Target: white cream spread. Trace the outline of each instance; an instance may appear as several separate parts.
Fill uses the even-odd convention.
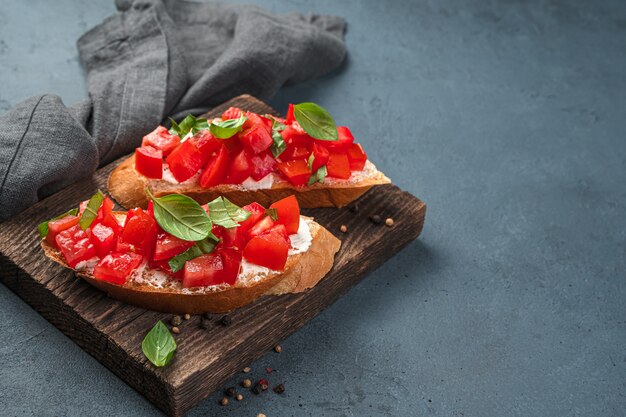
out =
[[[246,190],[252,190],[267,189],[271,188],[274,182],[274,174],[270,173],[265,177],[258,181],[255,180],[251,177],[249,177],[238,186],[240,188]]]
[[[99,262],[99,258],[97,257],[93,257],[93,258],[86,260],[77,263],[74,269],[77,271],[91,273],[95,267],[95,265]]]
[[[162,180],[171,184],[193,184],[199,182],[200,172],[198,172],[192,176],[192,177],[181,183],[176,180],[170,170],[166,162],[163,162],[163,171]]]

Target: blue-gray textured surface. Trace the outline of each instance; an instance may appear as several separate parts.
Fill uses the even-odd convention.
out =
[[[626,4],[622,2],[542,1],[481,2],[473,1],[295,1],[263,0],[258,3],[274,11],[293,10],[344,15],[348,21],[348,61],[340,71],[317,81],[284,89],[270,103],[282,111],[288,102],[315,101],[326,106],[340,123],[351,125],[373,160],[400,186],[428,202],[429,210],[423,235],[313,321],[283,343],[283,354],[268,354],[252,366],[256,370],[273,366],[272,382],[286,382],[286,395],[247,396],[245,401],[220,408],[214,395],[191,412],[191,416],[217,415],[320,416],[506,415],[595,416],[626,416],[626,36]],[[10,416],[159,415],[154,407],[54,328],[5,287],[0,285],[0,414]],[[74,44],[79,35],[115,10],[111,1],[0,1],[0,111],[30,95],[52,91],[71,104],[85,97],[85,87]]]

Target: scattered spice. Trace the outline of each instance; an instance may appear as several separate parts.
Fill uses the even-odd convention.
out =
[[[267,373],[270,374],[274,371],[271,369],[273,368],[267,367],[265,368]]]
[[[265,414],[261,413],[260,413],[255,417],[267,417]]]
[[[226,396],[231,397],[235,397],[236,393],[235,387],[228,387],[224,392]]]
[[[349,207],[349,211],[353,213],[358,213],[359,211],[359,206],[356,204],[354,204]]]
[[[223,316],[222,316],[220,320],[220,324],[224,326],[229,326],[232,322],[231,316],[225,315]]]
[[[251,380],[249,379],[244,379],[241,384],[243,388],[249,388],[252,384]]]
[[[274,351],[277,353],[281,353],[282,351],[282,347],[280,345],[276,345],[274,348]]]
[[[269,384],[268,380],[264,379],[260,379],[258,382],[258,384],[263,391],[267,390],[269,388]]]
[[[375,224],[381,224],[382,222],[382,220],[380,216],[378,215],[374,215],[370,217],[370,220]]]
[[[224,397],[219,401],[219,403],[221,406],[225,406],[228,405],[229,401],[228,398]]]
[[[348,230],[346,225],[341,225],[340,230],[342,233],[346,233],[347,231]]]
[[[182,322],[181,316],[177,315],[176,315],[171,318],[170,322],[172,326],[179,326]]]
[[[246,367],[241,370],[245,373],[249,373],[251,370],[251,368],[250,367]]]
[[[203,329],[208,329],[210,325],[210,321],[205,318],[202,318],[200,322],[200,327]]]
[[[187,313],[187,314],[184,315],[184,320],[189,320],[191,317],[191,315]]]
[[[238,393],[235,398],[236,398],[237,401],[241,401],[245,398],[244,397],[242,394]]]
[[[281,394],[285,392],[285,388],[284,384],[281,383],[273,388],[273,391],[278,394]]]
[[[258,384],[254,386],[251,391],[256,395],[260,394],[262,390],[261,389],[259,384]]]
[[[180,332],[180,331],[179,327],[174,326],[173,328],[172,326],[172,332],[175,334],[179,334]]]
[[[208,320],[211,320],[213,317],[211,313],[209,312],[205,313],[204,314],[204,318]]]
[[[393,218],[390,217],[385,220],[385,224],[389,227],[390,227],[394,225],[394,222]]]

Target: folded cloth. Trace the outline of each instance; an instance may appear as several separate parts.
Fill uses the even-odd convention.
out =
[[[72,107],[65,107],[60,98],[54,95],[32,97],[20,103],[0,118],[0,222],[64,187],[93,173],[97,168],[131,151],[140,144],[142,137],[171,115],[177,120],[188,113],[198,114],[236,95],[247,93],[263,98],[271,97],[282,85],[300,82],[320,76],[335,68],[343,61],[346,52],[343,38],[345,23],[342,17],[269,13],[255,6],[219,3],[199,3],[175,0],[117,0],[118,12],[82,36],[78,42],[79,55],[86,69],[89,99]]]

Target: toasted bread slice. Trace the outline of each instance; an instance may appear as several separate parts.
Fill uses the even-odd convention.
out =
[[[341,242],[326,229],[311,219],[303,216],[309,228],[312,237],[311,244],[305,252],[289,255],[284,271],[275,271],[249,264],[247,268],[242,267],[234,286],[225,285],[191,288],[182,288],[181,283],[164,272],[140,268],[133,275],[124,285],[117,285],[94,278],[88,267],[74,270],[77,275],[115,299],[147,309],[164,312],[182,314],[186,313],[195,314],[210,312],[218,313],[230,311],[250,303],[264,295],[277,295],[301,292],[316,285],[328,272],[333,266],[335,253],[339,250]],[[66,268],[70,268],[60,251],[43,241],[41,245],[48,257]],[[126,214],[117,212],[121,222]]]
[[[203,204],[221,196],[240,206],[255,202],[267,207],[273,202],[293,194],[297,197],[300,207],[308,208],[323,207],[342,207],[355,200],[375,185],[390,183],[390,180],[371,163],[367,161],[365,168],[361,173],[354,173],[349,180],[339,180],[329,179],[324,183],[316,183],[310,186],[298,187],[276,176],[270,188],[247,189],[240,185],[225,184],[205,189],[200,186],[195,175],[189,180],[182,183],[174,183],[163,180],[157,180],[149,179],[137,173],[134,167],[134,159],[132,155],[113,170],[108,181],[108,192],[122,207],[146,207],[148,203],[148,198],[145,191],[146,185],[155,197],[176,193],[184,194]]]

